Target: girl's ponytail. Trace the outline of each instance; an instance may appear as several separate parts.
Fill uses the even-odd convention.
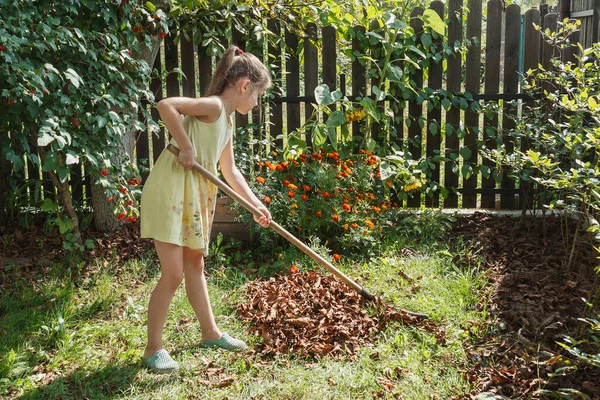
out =
[[[238,46],[231,46],[226,50],[221,58],[218,62],[209,87],[206,94],[207,96],[216,95],[221,95],[226,88],[236,83],[239,79],[248,78],[255,86],[267,89],[271,84],[271,79],[269,71],[254,54],[243,52]]]

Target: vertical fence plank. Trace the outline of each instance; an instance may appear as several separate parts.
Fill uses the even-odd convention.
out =
[[[194,47],[192,37],[193,39],[193,31],[187,34],[190,35],[190,39],[188,40],[182,31],[180,36],[181,40],[181,68],[184,75],[182,78],[182,93],[184,97],[189,97],[196,98],[196,84],[195,61]]]
[[[144,160],[148,160],[150,156],[149,153],[149,133],[148,129],[138,131],[135,133],[136,137],[135,149],[136,163],[138,166],[142,165],[146,166]],[[144,120],[143,114],[140,111],[138,114],[138,118],[143,124]],[[146,107],[145,103],[143,106]]]
[[[591,22],[592,27],[591,32],[591,43],[596,43],[600,42],[600,0],[593,0],[592,6],[593,14]],[[591,46],[586,47],[592,47]]]
[[[306,35],[303,41],[304,57],[304,89],[306,98],[314,96],[314,91],[318,84],[318,69],[319,65],[318,58],[318,50],[314,43],[317,41],[317,26],[313,23],[309,23],[306,28]],[[308,121],[313,116],[314,110],[310,102],[305,102],[305,121]],[[309,147],[311,146],[312,140],[311,132],[307,132],[305,139]]]
[[[408,129],[409,150],[413,160],[419,159],[422,155],[423,131],[421,125],[423,116],[422,103],[415,101],[409,101],[409,117],[410,125]],[[423,32],[423,22],[420,17],[423,15],[423,8],[417,7],[411,13],[411,19],[410,24],[414,31],[416,36],[416,43],[420,43],[420,37]],[[409,80],[414,81],[414,88],[419,93],[423,87],[423,70],[410,66]],[[407,200],[408,207],[420,207],[421,203],[421,192],[415,191]]]
[[[178,47],[171,36],[167,35],[165,39],[165,68],[169,73],[166,79],[166,88],[168,97],[179,96],[180,94],[179,82],[177,73],[172,70],[179,67],[179,62]]]
[[[569,35],[570,46],[565,49],[563,53],[563,63],[576,63],[577,59],[576,57],[580,55],[579,50],[577,44],[580,43],[580,31],[578,30]],[[577,19],[570,19],[569,22],[574,23]]]
[[[463,4],[462,0],[450,0],[448,3],[448,44],[452,49],[456,41],[462,40],[462,22]],[[459,146],[459,140],[457,130],[460,125],[460,108],[452,107],[446,114],[446,126],[445,151],[447,156],[453,153],[458,154]],[[462,79],[461,60],[460,54],[453,54],[448,57],[447,64],[447,74],[446,78],[447,86],[447,90],[452,93],[456,93],[460,92]],[[459,176],[453,170],[454,161],[450,161],[445,164],[444,178],[444,186],[451,189],[444,202],[444,206],[448,208],[454,208],[458,207],[458,197],[453,188],[458,188]]]
[[[147,166],[150,167],[159,156],[165,145],[165,133],[164,128],[161,127],[156,133],[152,135],[152,161],[154,161]],[[150,84],[150,89],[154,95],[157,103],[163,99],[163,88],[161,80],[158,78],[153,78]],[[162,72],[162,67],[161,56],[164,49],[160,48],[156,57],[153,68],[158,71],[158,76],[161,76]],[[152,108],[151,113],[153,120],[158,121],[160,117],[157,108]],[[147,174],[143,174],[142,178],[144,183],[147,176]]]
[[[506,7],[505,34],[504,75],[504,93],[513,94],[518,92],[519,76],[520,35],[521,19],[520,6],[513,4]],[[516,101],[504,102],[503,108],[502,131],[503,142],[508,154],[514,152],[514,141],[510,136],[510,132],[515,126],[514,120],[517,110]],[[502,209],[515,209],[515,194],[503,192],[500,197],[500,205]],[[500,188],[509,190],[515,188],[515,183],[513,179],[509,178],[509,171],[504,170]]]
[[[469,12],[466,31],[467,40],[471,42],[467,52],[466,61],[465,91],[475,94],[480,94],[481,48],[482,0],[468,0],[468,6]],[[473,111],[469,109],[465,111],[465,119],[466,134],[464,138],[464,146],[471,150],[471,156],[463,161],[474,169],[478,161],[478,154],[477,141],[479,134],[479,113]],[[477,204],[477,196],[475,192],[467,191],[463,195],[463,208],[476,208]],[[473,173],[469,178],[463,177],[463,188],[474,190],[477,186],[478,174]]]
[[[381,123],[373,122],[371,126],[371,138],[381,146],[383,146],[387,139],[383,137],[383,133],[381,130]],[[382,49],[383,47],[381,41],[375,45],[370,47],[371,58],[376,61],[371,62],[379,65],[378,71],[384,67],[381,62],[382,58]],[[372,20],[370,23],[370,31],[381,35],[380,28],[380,24],[378,20]],[[371,88],[379,86],[379,77],[377,74],[372,77],[370,82]],[[382,100],[378,102],[377,110],[380,114],[384,111],[385,101]]]
[[[426,130],[427,134],[426,143],[426,152],[427,158],[431,159],[439,155],[441,144],[441,123],[442,115],[441,106],[438,105],[428,110],[427,117]],[[438,62],[432,62],[429,67],[428,72],[428,86],[434,90],[438,90],[442,88],[442,60]],[[439,191],[437,190],[426,195],[425,202],[427,207],[439,207]],[[445,4],[440,1],[433,1],[429,7],[438,14],[443,21]],[[440,186],[440,169],[438,164],[431,172],[431,180]],[[436,48],[436,52],[442,55],[442,36],[440,35],[433,40]],[[428,128],[434,125],[437,127],[437,132],[434,133]]]
[[[501,48],[501,38],[502,34],[501,29],[495,28],[502,26],[502,0],[490,0],[487,4],[486,48],[485,53],[484,92],[487,94],[495,94],[499,93],[500,72],[501,60],[500,56]],[[484,142],[486,147],[491,150],[496,148],[496,138],[498,131],[498,114],[495,112],[491,118],[484,117],[483,134]],[[482,185],[481,208],[495,208],[495,195],[494,191],[496,184],[494,178],[490,172],[489,177],[482,177]],[[495,167],[495,163],[485,158],[482,164],[489,167],[490,171]]]
[[[323,79],[323,83],[327,85],[332,92],[337,89],[337,52],[336,45],[337,33],[335,27],[331,26],[322,27],[322,56],[323,68],[322,73]],[[329,107],[332,111],[336,109],[336,105],[334,104]]]
[[[270,63],[272,72],[274,76],[274,92],[280,93],[280,89],[282,84],[282,77],[281,46],[280,42],[276,43],[269,41],[268,52],[268,62]],[[283,147],[283,139],[278,137],[282,135],[283,116],[282,115],[282,102],[271,102],[270,107],[270,137],[274,142],[277,147]],[[269,20],[267,23],[268,28],[274,35],[277,39],[281,37],[281,27],[279,22],[275,20]]]
[[[246,45],[245,40],[246,36],[239,25],[241,22],[235,20],[235,18],[232,22],[232,44],[238,47],[244,51],[246,50]],[[247,115],[243,115],[239,113],[235,113],[235,125],[236,129],[245,128],[249,121]]]
[[[297,53],[299,46],[298,37],[292,32],[285,28],[286,58],[286,95],[289,97],[299,97],[300,93],[300,86],[299,61]],[[300,118],[300,102],[289,102],[287,106],[287,132],[288,134],[298,129],[301,123]]]
[[[551,62],[550,60],[558,55],[558,51],[556,47],[544,40],[542,42],[542,58],[541,63],[543,67],[547,70],[551,68]],[[544,29],[548,29],[553,32],[557,31],[558,22],[558,18],[557,14],[553,13],[545,14],[543,21]]]
[[[541,33],[535,29],[535,25],[541,26],[541,16],[539,10],[535,9],[530,9],[525,13],[524,30],[524,49],[523,72],[527,74],[527,71],[537,69],[540,61]],[[531,208],[533,205],[533,187],[531,183],[521,179],[520,184],[519,207],[522,209]],[[529,141],[525,139],[521,144],[521,151],[526,152],[530,147]]]
[[[203,96],[207,93],[211,82],[213,72],[212,61],[212,57],[207,54],[207,49],[202,47],[198,46],[197,50],[198,54],[198,75],[200,95]]]
[[[367,80],[366,69],[362,61],[356,56],[352,62],[351,83],[353,97],[360,96],[365,96],[367,92]],[[353,29],[355,33],[355,36],[352,40],[352,54],[356,53],[360,54],[364,51],[361,47],[361,42],[364,36],[366,30],[364,26],[354,26]],[[352,139],[356,146],[356,151],[362,140],[361,133],[361,127],[364,127],[364,122],[356,121],[352,121]]]

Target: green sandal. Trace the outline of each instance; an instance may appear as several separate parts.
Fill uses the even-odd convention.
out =
[[[144,364],[151,370],[157,373],[168,373],[176,371],[179,367],[177,362],[173,360],[165,349],[160,349],[153,355],[149,357],[143,359]]]
[[[201,346],[205,348],[220,348],[232,352],[238,352],[243,351],[248,349],[246,343],[239,339],[234,338],[230,336],[226,333],[223,333],[220,339],[214,340],[206,340],[201,342]]]

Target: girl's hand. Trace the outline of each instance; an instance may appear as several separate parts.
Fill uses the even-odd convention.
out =
[[[258,224],[264,228],[267,228],[272,220],[271,214],[270,213],[266,207],[261,203],[257,203],[256,208],[263,214],[259,217],[255,216],[254,214],[254,219]]]
[[[179,163],[181,165],[187,170],[191,169],[194,165],[195,161],[195,156],[193,148],[191,148],[187,150],[180,150],[177,160]]]

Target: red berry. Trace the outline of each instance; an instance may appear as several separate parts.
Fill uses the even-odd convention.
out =
[[[114,196],[113,198],[112,196],[108,198],[108,202],[113,202],[114,200]]]
[[[117,220],[119,220],[119,221],[125,218],[126,216],[127,215],[123,212],[121,213],[117,216]]]
[[[106,176],[108,175],[108,171],[107,169],[103,169],[100,171],[100,175],[102,176]]]
[[[166,32],[160,32],[158,35],[159,38],[162,39],[167,36]]]
[[[0,45],[0,51],[4,51],[5,49],[6,48],[2,45]]]
[[[8,105],[12,105],[16,103],[15,102],[14,100],[8,100],[7,103]]]

